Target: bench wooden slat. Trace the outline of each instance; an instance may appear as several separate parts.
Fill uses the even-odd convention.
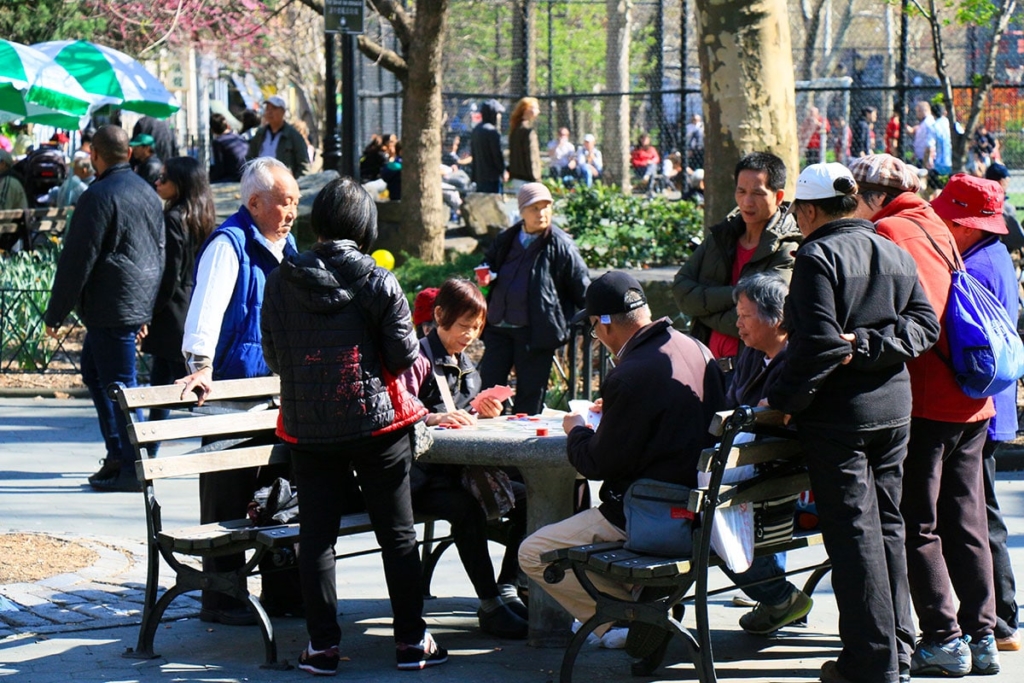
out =
[[[278,444],[175,456],[143,459],[136,462],[136,472],[141,480],[152,480],[222,471],[245,467],[256,467],[287,462],[290,456],[287,446]]]
[[[197,401],[195,395],[191,394],[181,397],[181,385],[153,386],[127,388],[116,392],[121,409],[126,410],[155,407],[191,406]],[[272,377],[215,381],[212,386],[211,401],[217,401],[259,397],[263,396],[270,397],[280,394],[280,380],[277,376]]]
[[[756,441],[733,445],[727,456],[726,467],[730,469],[740,466],[780,461],[803,456],[803,452],[799,442],[793,439],[770,437],[765,437]],[[698,464],[699,471],[710,472],[717,449],[709,448],[702,451]]]
[[[754,485],[748,489],[738,492],[730,498],[720,501],[717,508],[722,509],[747,502],[771,500],[787,496],[800,494],[810,488],[809,475],[805,472],[798,472],[788,475],[777,476]],[[728,494],[736,487],[729,487],[722,485],[722,498]]]
[[[636,555],[633,557],[620,560],[612,563],[606,570],[610,576],[620,580],[638,579],[668,578],[689,575],[693,568],[691,559],[657,557]]]
[[[275,409],[236,414],[213,415],[128,424],[128,431],[132,444],[143,445],[156,442],[199,437],[233,434],[246,434],[253,437],[253,432],[276,430],[279,412]]]
[[[177,552],[188,554],[195,554],[214,549],[227,547],[245,541],[251,542],[257,536],[258,528],[251,527],[247,519],[213,523],[158,533],[158,537],[161,543]]]

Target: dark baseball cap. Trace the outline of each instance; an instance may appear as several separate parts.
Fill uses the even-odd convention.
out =
[[[636,279],[627,273],[618,271],[610,271],[592,282],[587,289],[585,297],[585,308],[574,316],[572,322],[577,323],[591,316],[600,317],[602,323],[609,324],[611,315],[633,311],[646,305],[647,300],[642,287]],[[630,292],[638,293],[639,297],[629,296]]]
[[[999,181],[1010,176],[1010,172],[1006,166],[1000,163],[992,163],[985,171],[984,177],[989,180]]]

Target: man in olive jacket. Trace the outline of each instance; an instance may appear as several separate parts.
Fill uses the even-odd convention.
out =
[[[129,138],[121,127],[105,126],[98,130],[92,140],[91,158],[98,177],[80,198],[68,228],[44,319],[49,336],[58,337],[57,329],[74,307],[87,330],[81,353],[81,374],[95,404],[107,452],[102,469],[88,479],[95,490],[140,490],[134,469],[135,453],[127,435],[126,422],[121,410],[106,394],[107,385],[118,381],[130,387],[136,386],[136,337],[142,324],[149,323],[164,269],[165,229],[161,200],[148,184],[129,167]]]
[[[264,117],[265,125],[259,128],[249,143],[247,159],[251,160],[260,157],[273,157],[285,164],[296,179],[308,173],[310,162],[306,142],[301,133],[285,121],[288,106],[281,96],[271,96],[264,101]]]
[[[779,157],[764,151],[744,155],[734,170],[737,209],[724,220],[708,229],[706,238],[679,270],[673,283],[673,295],[680,310],[692,319],[691,334],[707,345],[726,371],[730,370],[742,347],[736,325],[737,316],[732,294],[734,285],[745,275],[761,272],[776,272],[788,283],[790,279],[795,252],[802,240],[793,218],[785,214],[783,199],[787,173],[784,163]]]

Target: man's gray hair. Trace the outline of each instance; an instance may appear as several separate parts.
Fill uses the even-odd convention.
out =
[[[270,169],[279,168],[291,172],[285,164],[273,157],[259,157],[246,163],[243,168],[240,189],[242,205],[248,206],[250,198],[254,195],[271,192],[276,182]]]
[[[781,324],[783,317],[783,308],[785,299],[788,294],[788,286],[781,276],[773,273],[756,273],[742,277],[733,290],[733,301],[737,303],[741,294],[747,297],[757,308],[759,316],[763,321],[773,326]]]
[[[612,314],[610,317],[612,323],[619,325],[626,325],[630,326],[647,324],[650,321],[651,313],[649,306],[645,304],[639,308],[626,312]],[[631,304],[641,300],[644,294],[630,289],[624,296],[624,303]]]

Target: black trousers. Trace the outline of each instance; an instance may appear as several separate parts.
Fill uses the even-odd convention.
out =
[[[292,459],[301,503],[299,565],[310,642],[315,649],[325,649],[340,643],[341,629],[337,619],[337,596],[334,546],[345,500],[341,496],[350,467],[355,469],[382,557],[393,616],[395,642],[414,644],[423,639],[426,624],[422,618],[421,563],[417,550],[409,483],[409,473],[412,456],[410,428],[395,433],[329,445],[292,445]]]
[[[907,580],[903,522],[900,512],[903,461],[906,454],[909,431],[907,426],[863,432],[842,432],[830,428],[800,424],[799,438],[808,456],[808,467],[825,546],[832,564],[832,583],[839,611],[839,628],[843,649],[836,662],[843,676],[856,683],[896,683],[900,667],[908,668],[914,642],[914,633]]]
[[[1000,442],[986,440],[983,453],[983,470],[989,544],[992,556],[996,624],[993,634],[998,638],[1010,637],[1019,628],[1018,605],[1015,598],[1015,579],[1007,547],[1008,531],[1001,513],[995,491],[996,466],[995,451]]]
[[[995,612],[992,580],[993,572],[985,509],[982,455],[989,421],[964,424],[913,418],[904,478],[906,486],[901,508],[906,524],[908,573],[911,592],[920,630],[925,639],[940,642],[969,634],[974,642],[995,631]],[[954,604],[950,584],[959,600],[959,609]]]
[[[516,373],[516,389],[513,401],[513,412],[534,415],[541,413],[552,366],[554,353],[551,349],[531,349],[529,342],[530,331],[528,327],[520,328],[507,328],[487,326],[482,337],[486,349],[479,365],[482,388],[508,384],[510,372],[514,366]]]

